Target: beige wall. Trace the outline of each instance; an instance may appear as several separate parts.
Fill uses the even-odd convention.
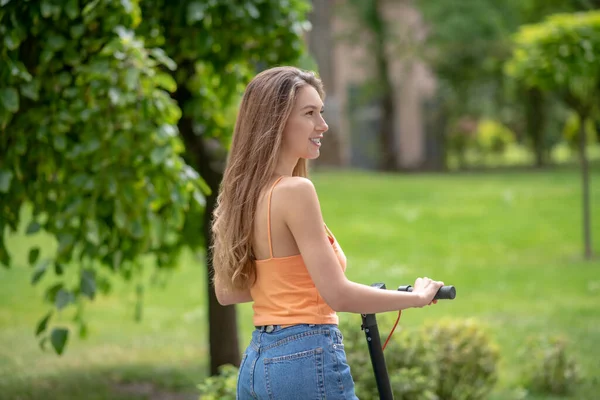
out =
[[[361,25],[356,23],[347,12],[341,12],[344,6],[345,0],[314,0],[316,12],[323,12],[323,2],[328,2],[333,9],[328,19],[316,21],[318,25],[308,36],[312,55],[318,54],[317,61],[320,65],[327,64],[328,73],[323,76],[328,92],[328,110],[326,114],[336,140],[340,166],[349,166],[351,156],[350,129],[348,114],[348,87],[353,84],[359,85],[367,82],[372,75],[374,67],[368,46],[368,33],[357,29]],[[402,0],[386,0],[384,4],[384,14],[393,37],[387,50],[390,55],[390,76],[393,83],[396,105],[395,136],[400,163],[399,168],[418,168],[425,162],[425,136],[421,105],[427,96],[432,96],[435,89],[435,81],[431,73],[422,62],[400,55],[409,53],[426,34],[419,13]],[[331,40],[319,40],[327,30]],[[324,52],[322,47],[329,43],[329,51]],[[329,26],[325,28],[321,25],[328,22]]]

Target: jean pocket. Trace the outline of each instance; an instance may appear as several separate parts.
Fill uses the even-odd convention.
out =
[[[336,364],[337,378],[340,390],[344,395],[344,399],[357,399],[354,393],[355,385],[351,373],[350,367],[347,361],[344,345],[343,343],[334,343],[333,346],[334,359]]]
[[[324,376],[323,372],[324,356],[322,347],[317,348],[309,350],[271,358],[266,358],[264,361],[266,388],[270,399],[325,399]]]
[[[343,347],[343,337],[342,333],[338,329],[334,329],[333,332],[333,338],[334,344],[342,345],[342,349]]]

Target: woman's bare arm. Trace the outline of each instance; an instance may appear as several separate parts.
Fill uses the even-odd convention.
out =
[[[398,310],[415,307],[422,307],[430,303],[442,283],[433,281],[412,292],[403,292],[388,290],[382,290],[348,280],[339,265],[338,260],[324,230],[324,224],[318,199],[314,186],[310,180],[298,177],[286,178],[286,185],[281,185],[280,194],[280,200],[285,204],[284,219],[293,235],[311,277],[319,293],[331,308],[338,312],[369,313],[378,313]]]
[[[253,301],[249,289],[241,291],[227,291],[221,286],[217,280],[215,283],[215,292],[218,302],[223,306],[249,302]]]

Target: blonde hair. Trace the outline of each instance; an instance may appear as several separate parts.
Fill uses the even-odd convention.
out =
[[[293,108],[299,89],[307,85],[314,87],[323,100],[325,94],[322,83],[313,73],[290,67],[275,67],[259,73],[248,85],[242,99],[233,134],[232,143],[218,197],[212,223],[213,245],[212,250],[215,282],[228,291],[247,289],[253,284],[256,276],[255,258],[252,247],[254,223],[258,200],[262,191],[272,180],[280,153],[284,128]],[[305,159],[300,159],[294,169],[293,176],[307,176],[307,164]]]

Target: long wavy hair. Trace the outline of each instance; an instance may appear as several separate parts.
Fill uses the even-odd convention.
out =
[[[323,100],[325,95],[321,80],[312,73],[292,67],[275,67],[259,73],[248,85],[242,99],[233,134],[232,143],[218,197],[212,223],[213,245],[212,250],[214,270],[214,281],[227,291],[248,289],[252,286],[256,277],[255,258],[252,247],[255,216],[258,202],[261,192],[272,180],[281,150],[283,132],[294,105],[299,89],[307,85],[314,87]],[[307,176],[307,160],[300,158],[293,171],[293,176]]]

